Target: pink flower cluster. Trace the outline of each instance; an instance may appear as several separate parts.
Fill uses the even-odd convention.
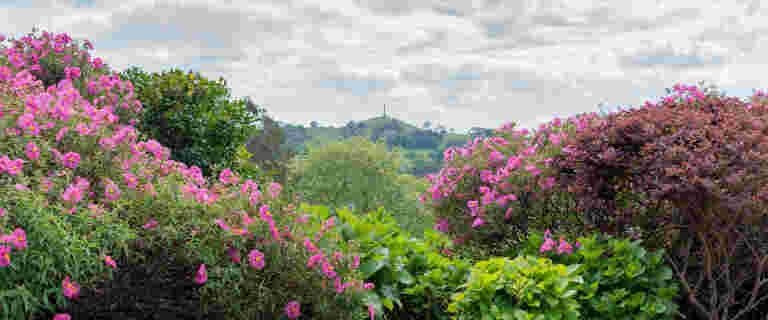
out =
[[[557,248],[557,254],[569,253],[569,255],[573,253],[574,246],[565,241],[562,235],[559,240],[559,245]],[[544,233],[545,238],[545,242],[540,248],[540,252],[545,252],[553,250],[553,249],[556,244],[551,238],[551,234],[550,230],[546,230],[545,235]],[[576,242],[574,247],[578,248],[581,244],[578,242]]]
[[[13,246],[0,245],[0,267],[6,267],[10,265],[11,261],[11,257],[10,255],[13,247],[20,251],[27,248],[27,238],[26,234],[22,228],[16,228],[11,234],[5,235],[0,236],[0,244],[12,244]],[[1,214],[5,216],[5,209],[0,209]]]

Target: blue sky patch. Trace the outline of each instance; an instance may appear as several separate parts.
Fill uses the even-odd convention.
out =
[[[503,24],[497,23],[486,24],[486,32],[488,37],[493,38],[500,36],[504,33],[505,28]]]
[[[94,0],[73,0],[73,5],[72,3],[73,8],[90,8],[94,6]]]

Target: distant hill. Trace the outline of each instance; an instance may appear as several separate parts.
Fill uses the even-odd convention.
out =
[[[381,116],[361,121],[349,121],[345,126],[338,128],[320,126],[313,122],[314,126],[307,126],[277,122],[265,117],[263,134],[253,137],[246,145],[249,151],[254,154],[253,160],[274,159],[277,153],[295,153],[298,157],[305,153],[308,145],[324,145],[354,136],[360,136],[368,138],[372,141],[382,141],[391,149],[398,147],[402,149],[408,163],[400,171],[419,177],[438,172],[443,165],[443,152],[450,147],[461,147],[478,135],[487,137],[492,135],[493,129],[475,127],[470,130],[468,134],[458,134],[450,133],[442,125],[435,128],[421,128],[394,118]]]

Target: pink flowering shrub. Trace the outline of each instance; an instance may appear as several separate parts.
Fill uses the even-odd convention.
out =
[[[119,129],[141,105],[130,98],[129,87],[121,87],[110,94],[110,101],[96,102],[84,100],[79,87],[90,80],[94,85],[99,78],[107,79],[105,65],[94,65],[85,50],[67,36],[43,33],[42,38],[24,37],[9,46],[7,42],[0,42],[0,209],[0,292],[6,307],[27,314],[17,318],[27,318],[30,312],[45,307],[42,299],[49,291],[48,300],[63,303],[68,299],[77,299],[80,284],[88,284],[90,279],[111,269],[111,264],[102,258],[124,247],[134,234],[125,223],[117,222],[112,212],[97,218],[104,205],[95,198],[103,194],[90,172],[97,172],[108,176],[115,171],[104,167],[104,161],[110,161],[91,132],[102,132],[105,139],[128,139],[131,132]],[[75,69],[53,86],[46,87],[34,76],[65,54],[77,56],[67,68]],[[122,99],[124,106],[119,110],[107,111],[114,102]],[[30,296],[14,294],[22,283]],[[107,82],[110,87],[124,85]],[[65,266],[78,265],[65,271]],[[5,315],[9,310],[0,310]],[[116,114],[123,118],[119,122]],[[92,158],[100,161],[86,161]]]
[[[562,122],[558,118],[550,124],[544,125],[532,137],[528,137],[528,130],[513,130],[515,124],[511,123],[495,131],[495,136],[484,139],[477,137],[463,148],[451,148],[444,152],[445,167],[435,176],[428,176],[433,183],[419,199],[434,212],[437,222],[433,229],[447,233],[454,237],[455,244],[460,245],[472,256],[481,257],[494,254],[501,255],[525,238],[526,230],[550,228],[558,226],[575,232],[582,221],[572,212],[557,211],[553,208],[566,207],[570,202],[569,194],[554,191],[555,172],[548,166],[552,156],[563,151],[563,142],[569,133],[586,127],[589,117],[582,117],[577,120]]]
[[[143,106],[134,96],[132,85],[113,74],[108,76],[103,62],[73,48],[67,35],[54,35],[44,32],[41,39],[25,37],[0,54],[0,208],[0,290],[12,290],[22,283],[39,297],[46,291],[56,290],[55,300],[66,303],[58,297],[77,299],[81,286],[90,286],[97,275],[120,267],[112,257],[127,256],[133,264],[145,261],[129,240],[140,240],[149,247],[168,246],[173,254],[200,265],[189,280],[199,285],[204,309],[213,302],[233,306],[231,318],[249,319],[261,312],[283,313],[285,305],[291,300],[290,316],[295,316],[298,310],[317,319],[336,319],[364,313],[367,307],[359,303],[363,285],[353,268],[353,247],[341,242],[332,218],[326,212],[296,213],[281,192],[283,187],[278,183],[258,184],[249,179],[242,179],[230,168],[223,168],[219,177],[203,178],[200,169],[169,160],[169,150],[155,140],[139,141],[140,133],[133,127],[135,115]],[[46,88],[32,71],[43,60],[45,70],[67,55],[86,58],[65,59],[65,77]],[[23,318],[42,306],[41,300],[32,302],[33,310],[26,310]],[[307,261],[313,255],[318,265],[308,266]],[[42,266],[37,262],[42,256],[47,262]],[[28,301],[12,300],[20,306]]]

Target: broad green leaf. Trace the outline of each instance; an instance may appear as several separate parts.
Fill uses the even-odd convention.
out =
[[[367,279],[382,268],[386,264],[386,260],[369,260],[361,265],[360,267],[360,271],[363,275],[363,278]]]
[[[401,283],[406,285],[410,285],[414,283],[414,279],[412,275],[407,271],[406,270],[402,270],[397,273],[397,280]]]
[[[629,298],[628,303],[631,307],[635,308],[639,306],[645,302],[646,295],[642,292],[638,292],[634,294]]]
[[[394,308],[394,306],[392,300],[389,298],[385,298],[383,299],[382,300],[382,304],[390,310],[393,310]]]
[[[513,312],[515,319],[516,320],[530,320],[530,316],[527,312],[523,310],[518,308],[519,309],[515,309]]]

